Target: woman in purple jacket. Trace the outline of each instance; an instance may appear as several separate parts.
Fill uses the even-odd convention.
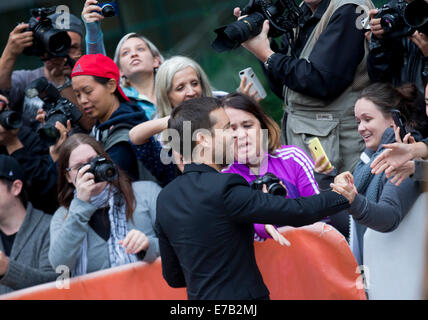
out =
[[[247,96],[239,93],[232,93],[222,99],[223,105],[230,120],[231,127],[237,134],[235,144],[234,163],[222,171],[226,172],[240,174],[251,184],[256,179],[269,172],[278,177],[287,190],[287,198],[307,197],[319,193],[318,186],[313,174],[314,162],[302,149],[295,146],[281,145],[280,138],[280,129],[273,119],[267,115],[259,104]],[[262,240],[270,237],[264,225],[255,224],[255,240]],[[326,220],[331,224],[337,228],[337,221]],[[347,233],[342,230],[338,228],[343,233]]]

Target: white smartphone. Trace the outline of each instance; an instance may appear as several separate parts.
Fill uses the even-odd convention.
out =
[[[246,77],[246,84],[247,86],[250,81],[252,84],[252,86],[250,90],[250,94],[251,94],[255,91],[256,91],[258,96],[263,99],[267,96],[266,92],[263,87],[261,83],[251,67],[245,69],[240,71],[239,74],[241,81],[244,76]]]

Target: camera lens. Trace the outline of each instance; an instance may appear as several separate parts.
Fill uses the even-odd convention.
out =
[[[275,195],[285,196],[287,195],[287,191],[286,190],[281,184],[277,183],[274,183],[269,186],[268,191],[270,194]]]
[[[109,4],[102,6],[102,15],[105,17],[113,17],[115,15],[115,11],[113,6]]]
[[[7,130],[16,129],[21,127],[22,125],[22,119],[19,113],[12,111],[4,111],[0,113],[0,125],[1,125]]]

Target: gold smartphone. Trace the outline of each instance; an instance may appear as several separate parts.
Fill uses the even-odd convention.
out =
[[[329,163],[326,169],[330,169],[332,166],[320,142],[318,138],[317,137],[310,139],[308,146],[309,148],[312,152],[314,157],[315,157],[314,161],[324,155],[325,158],[321,165],[325,163],[326,161]]]

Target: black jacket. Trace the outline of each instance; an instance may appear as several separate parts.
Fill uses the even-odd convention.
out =
[[[357,29],[354,21],[358,21],[359,12],[355,4],[346,4],[337,9],[330,19],[326,28],[320,36],[309,57],[309,61],[298,58],[306,44],[310,36],[329,6],[331,0],[322,0],[313,14],[307,5],[301,6],[303,13],[299,21],[299,26],[296,38],[293,45],[295,56],[288,55],[289,45],[283,36],[281,49],[273,41],[270,48],[278,54],[273,55],[267,70],[263,68],[271,89],[278,97],[283,98],[283,89],[284,85],[297,92],[313,97],[326,100],[337,98],[353,82],[356,70],[364,56],[364,33]]]
[[[405,37],[393,40],[389,39],[379,39],[372,35],[370,43],[370,49],[367,62],[368,72],[372,81],[383,82],[390,82],[395,86],[399,86],[408,83],[415,83],[421,93],[424,93],[425,89],[423,85],[424,78],[428,76],[428,58],[424,57],[421,50],[409,39]]]
[[[109,139],[113,139],[113,135],[120,134],[118,129],[123,129],[127,134],[131,128],[147,120],[145,113],[139,106],[134,103],[123,103],[113,113],[107,121],[101,124],[97,122],[94,129],[94,134],[97,140],[103,143],[104,148],[106,148],[105,140],[100,138],[100,132],[106,131]],[[117,143],[107,149],[106,150],[112,160],[134,180],[138,180],[139,174],[138,161],[129,141],[129,135],[125,138],[120,138]]]
[[[328,192],[307,198],[287,199],[281,196],[275,196],[251,189],[245,179],[240,175],[218,172],[207,165],[187,164],[183,174],[167,185],[160,193],[157,200],[157,214],[155,229],[159,238],[163,275],[170,287],[187,287],[188,299],[257,299],[268,298],[269,292],[265,285],[255,260],[253,223],[265,223],[283,225],[300,226],[313,223],[348,207],[349,203],[345,198],[333,192]]]
[[[11,156],[17,159],[21,166],[24,170],[26,179],[25,183],[28,196],[34,207],[47,213],[53,214],[58,207],[57,196],[57,182],[58,176],[55,164],[51,160],[48,147],[40,138],[40,136],[27,127],[25,126],[19,128],[18,137],[24,147],[13,152]],[[5,147],[0,147],[0,154],[8,154]]]

